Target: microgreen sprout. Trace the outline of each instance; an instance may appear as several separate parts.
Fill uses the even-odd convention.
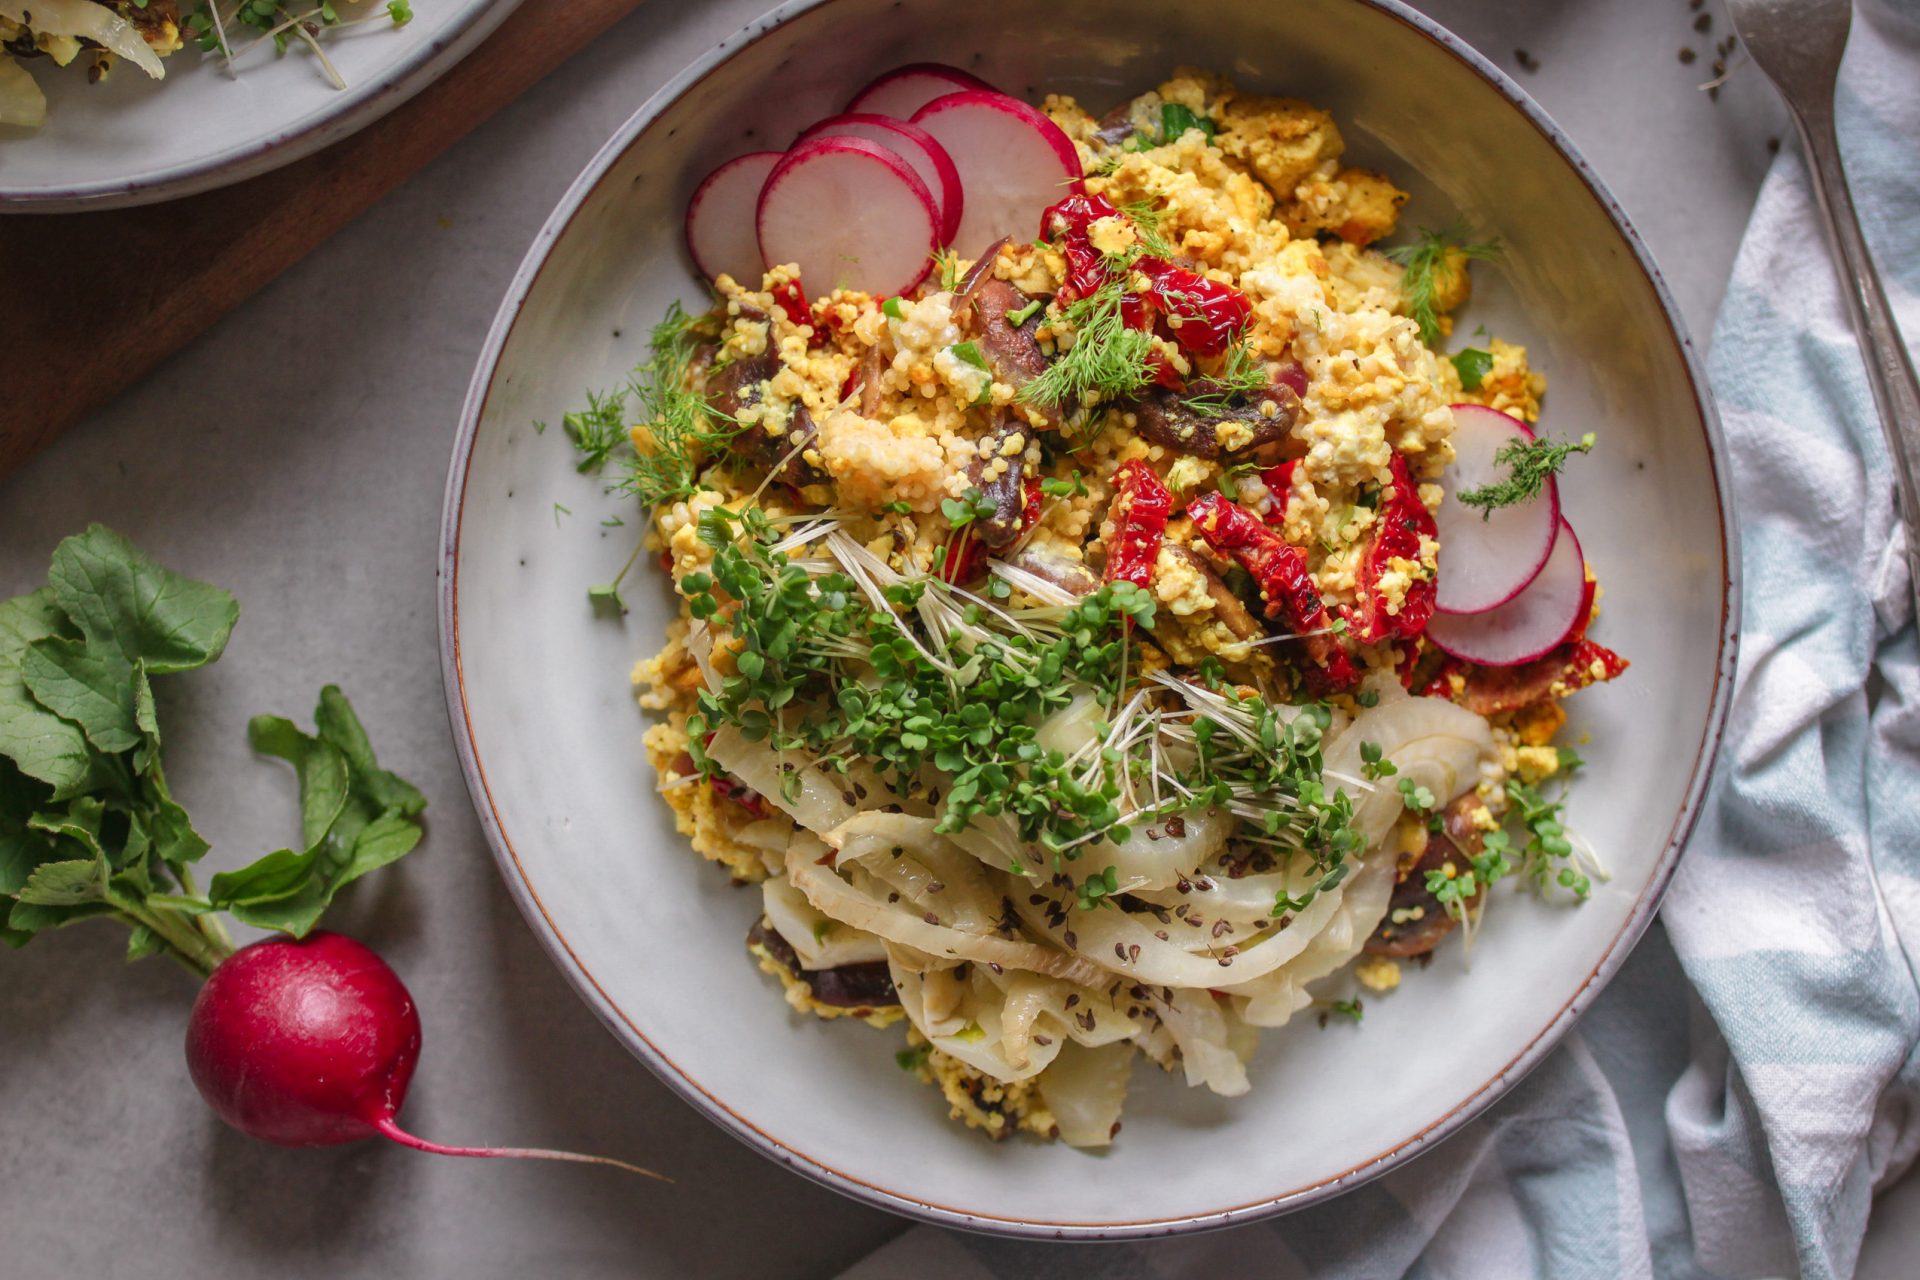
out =
[[[1366,741],[1361,744],[1362,774],[1368,780],[1376,780],[1394,775],[1399,771],[1391,759],[1385,758],[1381,746],[1377,742]]]
[[[1435,796],[1431,790],[1407,777],[1401,777],[1397,783],[1397,788],[1407,808],[1420,813],[1425,813],[1434,809],[1436,804]],[[1391,765],[1390,760],[1381,763]]]

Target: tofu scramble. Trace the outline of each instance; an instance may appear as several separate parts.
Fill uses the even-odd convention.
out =
[[[1597,869],[1542,789],[1579,762],[1556,743],[1565,697],[1627,666],[1585,634],[1598,608],[1590,571],[1579,625],[1540,659],[1506,667],[1475,666],[1428,641],[1442,548],[1435,528],[1459,405],[1484,405],[1533,423],[1546,388],[1523,348],[1495,339],[1469,361],[1436,353],[1471,290],[1472,248],[1428,236],[1415,254],[1382,252],[1407,197],[1387,176],[1346,166],[1335,120],[1310,104],[1242,93],[1220,76],[1187,71],[1099,117],[1057,95],[1042,108],[1080,153],[1084,179],[1038,218],[1038,238],[960,247],[905,297],[818,291],[788,263],[744,282],[722,274],[709,313],[669,315],[630,394],[599,398],[566,426],[592,461],[638,413],[624,485],[653,516],[643,548],[669,575],[681,608],[662,649],[632,673],[661,790],[693,848],[763,899],[747,948],[796,1012],[905,1030],[898,1063],[942,1091],[953,1118],[999,1139],[1018,1132],[1090,1147],[1113,1141],[1136,1057],[1224,1094],[1244,1093],[1257,1032],[1327,1003],[1309,985],[1348,981],[1384,994],[1450,933],[1472,934],[1500,878],[1577,899]]]

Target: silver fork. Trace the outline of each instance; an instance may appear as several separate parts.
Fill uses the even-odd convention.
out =
[[[1807,156],[1829,241],[1839,260],[1843,289],[1896,472],[1917,621],[1920,617],[1920,493],[1916,492],[1915,460],[1920,458],[1920,387],[1860,228],[1839,154],[1834,122],[1835,86],[1852,19],[1852,0],[1725,0],[1734,29],[1754,62],[1774,82],[1789,108]]]

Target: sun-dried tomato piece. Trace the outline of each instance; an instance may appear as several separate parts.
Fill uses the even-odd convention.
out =
[[[1158,475],[1144,460],[1136,459],[1123,464],[1114,475],[1116,494],[1109,514],[1116,531],[1108,546],[1104,577],[1106,582],[1125,580],[1145,589],[1150,583],[1172,507],[1171,495]]]
[[[1266,617],[1283,620],[1301,638],[1316,667],[1309,674],[1311,683],[1323,689],[1336,689],[1351,684],[1356,676],[1350,657],[1328,630],[1331,621],[1309,573],[1305,556],[1246,508],[1210,491],[1191,502],[1186,512],[1213,551],[1232,557],[1252,575],[1265,603]]]
[[[1284,523],[1291,499],[1292,483],[1298,460],[1289,460],[1260,472],[1260,478],[1272,497],[1272,503],[1266,514],[1268,522],[1276,525]]]
[[[1391,485],[1380,495],[1375,534],[1361,562],[1357,604],[1345,612],[1357,643],[1372,644],[1391,638],[1409,640],[1420,635],[1433,615],[1437,582],[1432,578],[1415,578],[1406,586],[1397,612],[1389,610],[1379,588],[1381,578],[1392,571],[1395,559],[1420,564],[1421,537],[1437,538],[1436,520],[1420,500],[1403,455],[1395,453],[1391,462]]]
[[[1132,270],[1149,280],[1148,297],[1156,310],[1168,320],[1168,330],[1174,342],[1191,355],[1206,357],[1222,356],[1252,321],[1251,303],[1239,290],[1158,257],[1142,256],[1134,262]]]
[[[1455,699],[1474,712],[1486,716],[1519,709],[1550,699],[1563,698],[1591,685],[1619,677],[1631,664],[1613,651],[1584,637],[1564,644],[1539,660],[1514,667],[1462,666],[1466,682]],[[1450,686],[1440,691],[1442,696],[1453,696]],[[1434,684],[1445,683],[1446,668]]]

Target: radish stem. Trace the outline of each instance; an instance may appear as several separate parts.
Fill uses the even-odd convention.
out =
[[[145,907],[116,896],[108,901],[123,918],[147,928],[164,942],[181,961],[203,978],[209,975],[227,953],[218,947],[178,913],[164,907]]]
[[[452,1146],[431,1142],[401,1130],[391,1117],[383,1116],[372,1122],[380,1134],[402,1145],[437,1155],[477,1158],[529,1158],[610,1166],[670,1184],[674,1179],[653,1171],[612,1158],[564,1151],[543,1149]]]

